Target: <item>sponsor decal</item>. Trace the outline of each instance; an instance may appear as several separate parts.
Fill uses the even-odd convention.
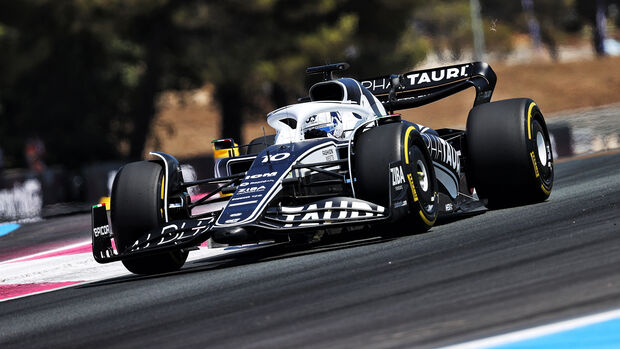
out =
[[[450,203],[449,203],[445,205],[445,211],[449,211],[447,212],[453,211],[453,209],[454,209],[452,204]]]
[[[238,190],[238,194],[241,195],[249,194],[259,192],[265,191],[266,187],[263,185],[259,186],[249,187],[248,188],[244,187],[239,188]]]
[[[278,173],[279,172],[268,172],[270,173],[266,173],[251,175],[249,175],[245,177],[245,180],[261,178],[271,177],[275,177]]]
[[[448,68],[416,73],[416,72],[409,74],[404,76],[409,79],[410,85],[414,86],[419,84],[435,82],[439,82],[444,80],[448,80],[456,78],[463,77],[467,76],[466,69],[469,65],[465,65],[458,67]]]
[[[404,75],[406,86],[401,86],[400,89],[410,89],[421,88],[440,85],[442,83],[453,82],[464,78],[468,76],[468,72],[469,64],[459,66],[434,69],[433,70],[417,71],[411,72]],[[387,77],[377,79],[361,81],[362,86],[374,93],[387,93],[391,86],[391,79]]]
[[[390,168],[391,173],[392,177],[392,185],[395,186],[405,183],[404,173],[402,167],[400,166],[396,166],[398,167],[394,167]]]
[[[303,164],[310,164],[322,162],[331,161],[337,159],[337,154],[336,149],[333,145],[329,145],[311,153],[299,161]],[[297,174],[298,177],[310,172],[309,170],[305,169],[296,172],[301,174]]]
[[[242,200],[249,199],[252,197],[250,196],[244,196],[240,197],[235,197],[232,199],[230,200],[233,201],[238,201]]]
[[[239,218],[235,218],[233,219],[229,219],[224,222],[226,224],[235,223],[239,221],[241,219]]]
[[[93,229],[93,233],[95,237],[99,237],[108,236],[110,235],[110,232],[109,225],[103,225],[105,226],[95,227]]]
[[[273,179],[267,179],[265,180],[256,181],[248,182],[244,182],[239,185],[239,187],[243,187],[251,185],[255,185],[269,183],[276,181]]]
[[[406,200],[402,200],[404,201],[400,201],[393,204],[394,208],[399,208],[407,205],[407,201]]]
[[[381,79],[375,79],[371,81],[363,81],[361,82],[364,87],[371,91],[389,89],[391,85],[391,83],[389,79],[383,78]]]
[[[533,165],[535,173],[536,178],[540,177],[539,176],[539,171],[537,165],[536,158],[534,152],[531,152],[530,155]]]
[[[196,223],[192,221],[181,222],[179,227],[179,223],[174,223],[163,227],[158,235],[154,235],[157,239],[152,243],[150,242],[143,246],[139,246],[143,243],[152,239],[152,235],[150,233],[143,237],[135,241],[131,248],[134,251],[145,249],[152,245],[159,246],[179,243],[185,240],[190,239],[209,230],[212,227],[213,217],[198,220],[196,226],[190,228],[185,226],[188,224],[191,225]]]
[[[287,152],[283,152],[283,153],[272,154],[266,155],[263,156],[262,163],[273,162],[281,161],[288,158],[291,154]]]
[[[460,167],[460,161],[459,154],[454,147],[453,147],[447,142],[441,138],[431,134],[423,133],[422,136],[424,140],[430,155],[433,160],[443,164],[457,173],[459,173]]]
[[[343,200],[325,200],[325,201],[298,207],[281,207],[277,216],[271,217],[278,221],[283,221],[285,228],[318,225],[336,223],[344,220],[353,219],[379,217],[383,216],[384,207],[365,202],[352,200],[353,201]]]
[[[419,201],[418,200],[418,198],[416,190],[414,185],[413,178],[411,173],[407,173],[407,178],[411,188],[414,201],[415,202]]]

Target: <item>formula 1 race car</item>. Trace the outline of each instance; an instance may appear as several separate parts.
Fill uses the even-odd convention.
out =
[[[326,236],[363,230],[382,235],[400,235],[426,232],[440,218],[544,201],[549,197],[553,183],[553,159],[548,131],[541,111],[531,99],[522,98],[490,102],[497,76],[487,63],[475,62],[464,64],[361,80],[333,77],[333,72],[346,70],[349,64],[343,63],[307,68],[308,74],[322,74],[323,80],[310,87],[308,97],[300,99],[300,103],[278,109],[268,114],[267,121],[275,130],[275,135],[261,137],[244,146],[238,146],[230,139],[215,141],[215,149],[228,155],[216,161],[214,178],[196,180],[184,178],[179,162],[171,155],[155,152],[152,160],[129,163],[120,169],[113,182],[110,209],[111,230],[105,206],[97,205],[92,208],[93,257],[100,263],[121,260],[129,271],[139,274],[151,274],[177,270],[184,264],[189,251],[210,238],[217,243],[236,245],[267,240],[300,243],[317,241]],[[435,130],[403,120],[395,111],[420,106],[443,98],[473,86],[477,94],[467,120],[466,130],[444,129]],[[198,195],[189,195],[190,190],[206,186],[212,187]]]

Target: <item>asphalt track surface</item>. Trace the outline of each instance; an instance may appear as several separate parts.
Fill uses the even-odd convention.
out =
[[[434,347],[462,342],[620,307],[620,153],[568,161],[556,165],[556,180],[551,199],[545,203],[495,211],[435,227],[429,233],[393,239],[370,238],[304,249],[276,246],[238,253],[235,258],[217,257],[191,262],[179,272],[153,277],[121,277],[0,303],[0,347],[104,347],[315,348],[395,348]],[[77,225],[88,225],[88,216],[74,216]]]

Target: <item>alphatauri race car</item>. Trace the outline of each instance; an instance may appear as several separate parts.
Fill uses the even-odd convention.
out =
[[[235,245],[269,240],[299,244],[314,242],[331,235],[364,231],[384,236],[422,233],[430,229],[439,217],[477,213],[484,210],[542,202],[548,198],[552,189],[554,173],[552,152],[546,124],[540,109],[531,99],[521,98],[490,102],[497,76],[487,63],[475,62],[366,79],[335,78],[333,73],[345,71],[349,64],[341,63],[307,68],[308,74],[322,74],[322,81],[314,84],[300,103],[280,108],[268,114],[267,121],[276,134],[260,137],[247,145],[238,146],[230,139],[215,141],[216,150],[227,155],[216,161],[213,178],[197,179],[184,177],[179,163],[173,156],[158,152],[151,153],[153,160],[128,163],[117,172],[112,188],[109,220],[104,204],[92,208],[92,237],[94,259],[101,263],[121,260],[129,271],[139,274],[153,274],[176,270],[182,267],[189,252],[210,238],[217,243]],[[420,106],[446,97],[473,86],[476,93],[473,107],[469,112],[465,130],[428,128],[402,119],[395,111]],[[198,195],[190,195],[191,190],[210,187]]]

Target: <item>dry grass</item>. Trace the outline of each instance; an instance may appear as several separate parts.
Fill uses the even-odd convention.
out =
[[[493,100],[497,100],[518,97],[529,97],[535,100],[546,115],[565,110],[590,107],[620,102],[620,57],[610,57],[588,61],[561,63],[548,62],[535,64],[512,66],[491,63],[498,76],[498,81]],[[153,132],[160,141],[157,145],[152,136],[147,145],[147,150],[157,149],[182,158],[211,152],[210,141],[219,137],[220,124],[217,107],[210,99],[211,88],[207,86],[199,91],[185,95],[185,104],[179,102],[178,98],[169,94],[164,94],[161,111],[153,124]],[[432,104],[413,110],[401,111],[405,119],[435,128],[449,127],[460,128],[465,124],[468,112],[473,103],[474,92],[471,90]],[[261,126],[268,127],[265,121],[245,123],[242,127],[245,142],[262,135]]]

